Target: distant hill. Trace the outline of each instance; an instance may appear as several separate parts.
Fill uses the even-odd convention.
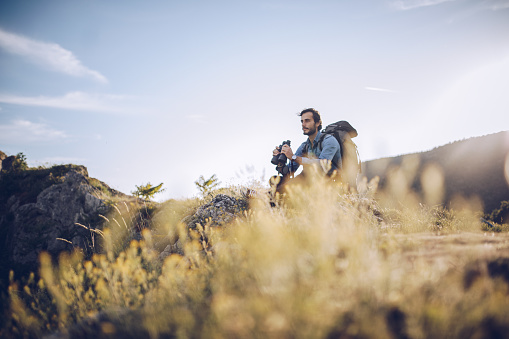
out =
[[[445,203],[449,204],[455,195],[460,195],[466,197],[478,196],[484,203],[484,211],[489,212],[499,207],[501,201],[509,200],[509,184],[504,173],[504,167],[509,156],[509,131],[504,131],[499,133],[457,141],[443,146],[437,147],[429,151],[373,160],[363,163],[363,173],[369,180],[376,176],[380,177],[380,185],[382,189],[387,183],[388,173],[404,163],[405,159],[419,159],[412,185],[412,189],[421,193],[420,179],[423,169],[430,164],[436,164],[443,170],[445,182]]]

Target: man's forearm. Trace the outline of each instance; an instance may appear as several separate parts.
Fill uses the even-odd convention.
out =
[[[320,159],[314,159],[303,157],[299,157],[301,160],[300,164],[305,165],[314,164],[318,164],[320,163]]]
[[[312,159],[305,157],[300,156],[296,156],[296,159],[294,160],[293,161],[297,163],[299,165],[306,165],[313,164],[317,164],[321,161],[318,159]]]

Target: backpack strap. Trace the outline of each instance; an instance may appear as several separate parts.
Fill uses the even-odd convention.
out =
[[[318,141],[318,148],[321,152],[323,145],[322,147],[323,141],[327,135],[328,134],[326,134],[322,132]]]
[[[327,135],[334,137],[334,135],[322,132],[322,133],[318,141],[318,148],[321,152],[323,146],[323,142],[325,139]],[[331,162],[337,170],[338,169],[339,169],[338,163],[331,160]],[[342,145],[342,143],[339,143],[340,148],[340,152],[341,156],[342,157],[343,152]],[[332,169],[329,174],[328,172],[328,175],[332,174]]]
[[[302,151],[302,155],[303,157],[307,157],[308,149],[308,144],[307,141]]]

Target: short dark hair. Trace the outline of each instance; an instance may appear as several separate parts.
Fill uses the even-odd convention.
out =
[[[320,130],[322,129],[322,125],[320,113],[315,109],[313,108],[308,108],[303,110],[297,115],[301,116],[306,113],[312,113],[313,115],[313,119],[315,123],[319,123],[317,129]]]

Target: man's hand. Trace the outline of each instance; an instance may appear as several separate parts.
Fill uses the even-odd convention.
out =
[[[273,150],[273,156],[276,156],[280,154],[279,146],[275,146],[277,147]]]
[[[288,159],[291,159],[294,153],[293,152],[290,146],[286,145],[283,145],[281,152],[282,153],[286,155]]]

